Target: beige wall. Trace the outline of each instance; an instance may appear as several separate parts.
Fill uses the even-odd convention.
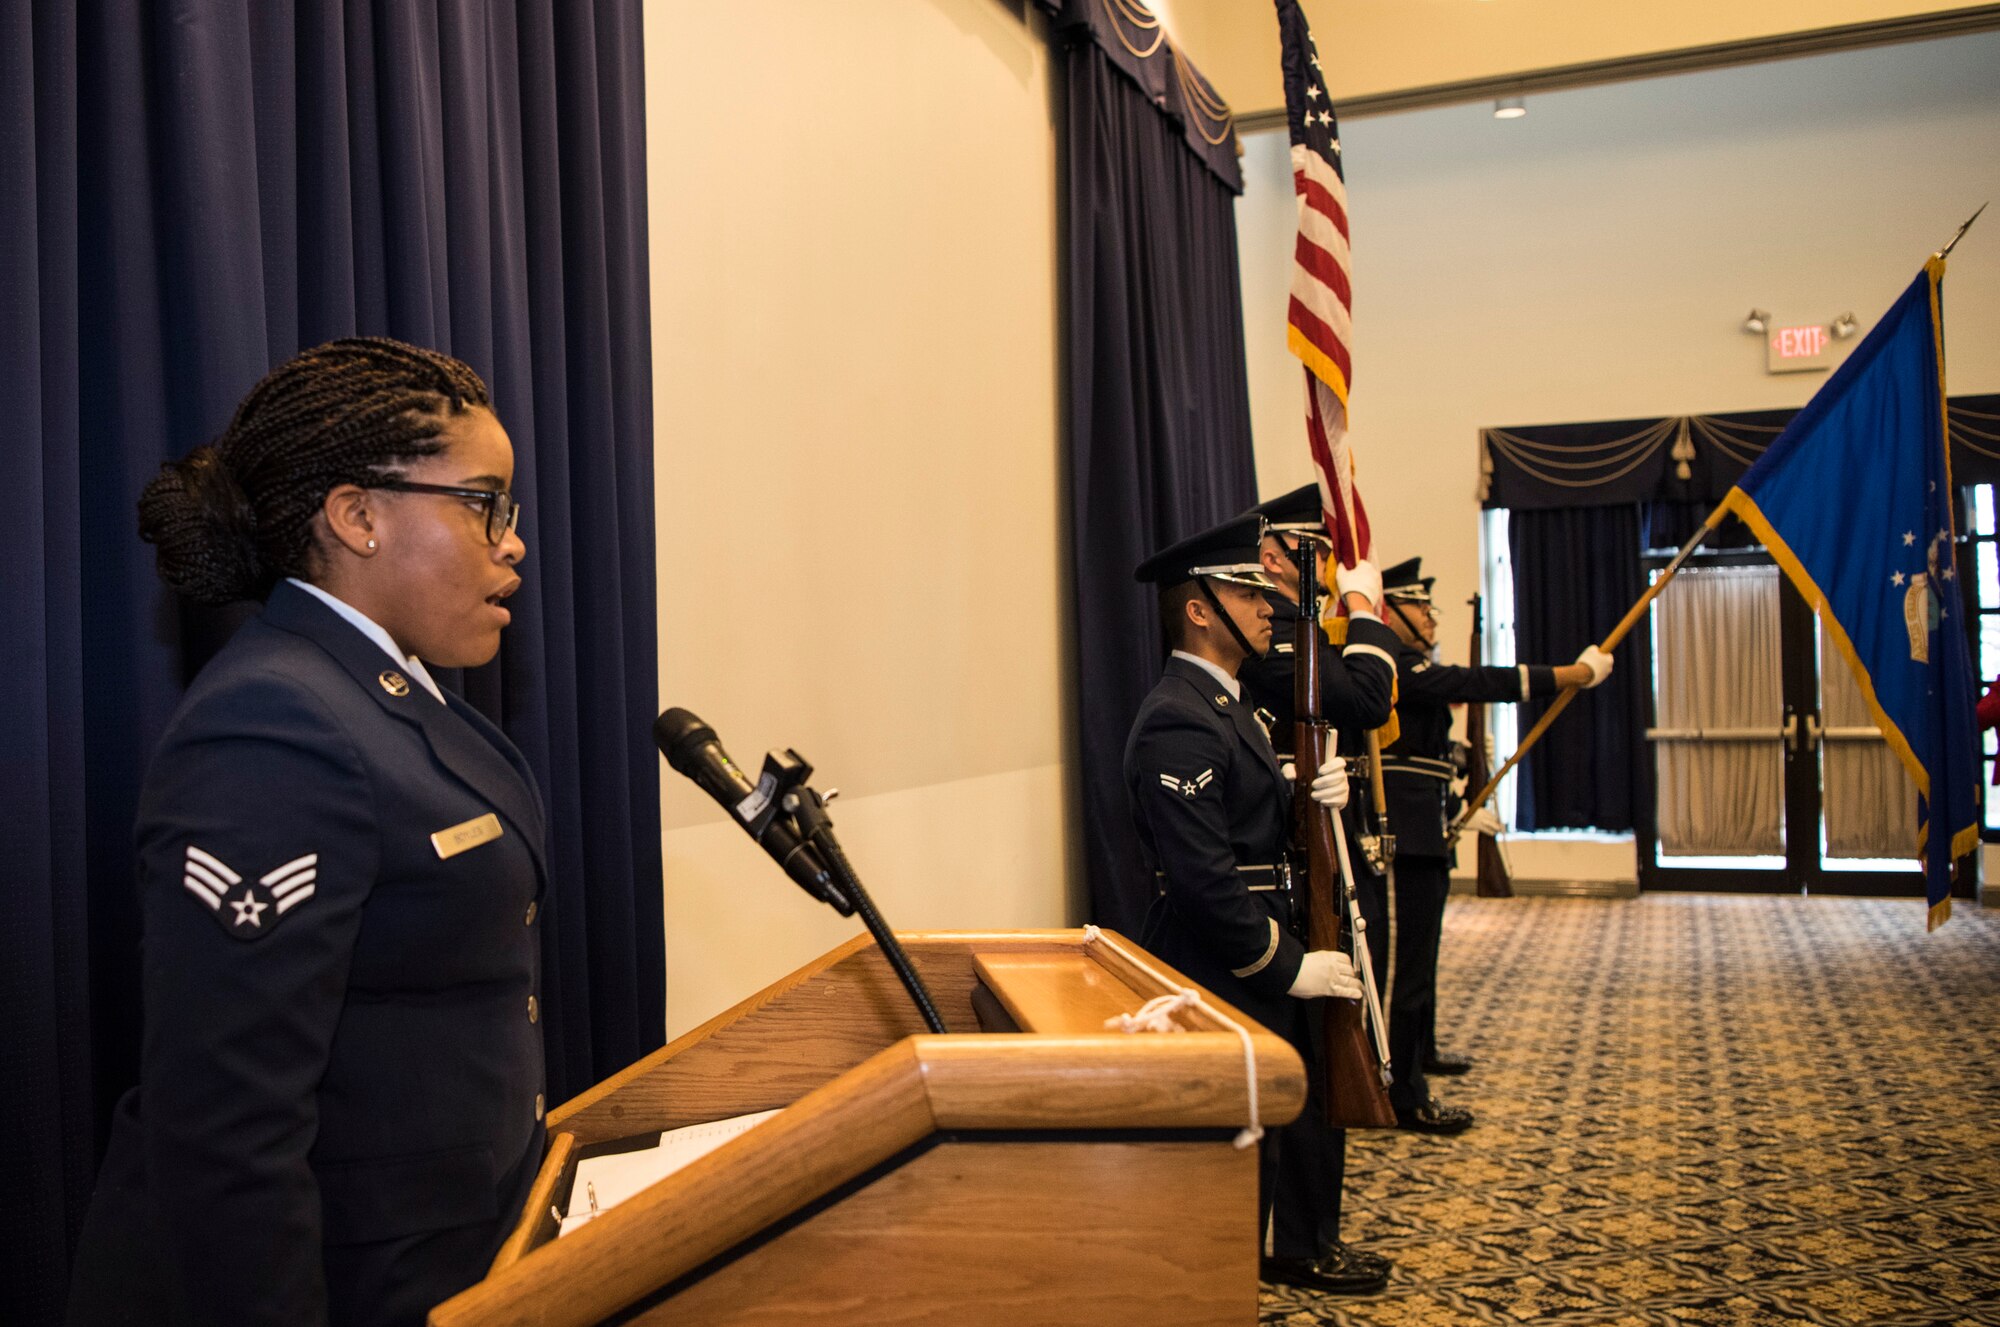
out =
[[[1478,584],[1477,432],[1480,427],[1801,406],[1826,374],[1767,375],[1761,342],[1737,326],[1753,304],[1788,322],[1826,321],[1850,309],[1868,326],[1978,203],[2000,193],[2000,33],[1538,96],[1524,119],[1498,122],[1478,106],[1368,118],[1343,127],[1355,257],[1355,431],[1362,481],[1384,563],[1420,552],[1440,580],[1446,658],[1465,658],[1467,621],[1460,604]],[[1283,130],[1248,138],[1239,226],[1259,482],[1267,496],[1308,480],[1298,368],[1283,347],[1283,314],[1295,213]],[[2000,226],[1977,225],[1954,256],[1944,296],[1951,391],[2000,391]]]
[[[1911,16],[1982,7],[1978,0],[1681,0],[1302,0],[1335,101],[1400,90]],[[1157,0],[1152,7],[1164,17],[1177,40],[1239,115],[1283,108],[1278,29],[1271,0]]]
[[[842,794],[834,809],[849,855],[897,927],[1047,926],[1069,921],[1056,383],[1054,152],[1045,36],[1005,0],[846,0],[747,5],[655,0],[646,11],[662,705],[683,705],[708,719],[740,762],[755,766],[768,746],[796,746]],[[663,767],[669,1029],[681,1032],[860,929],[804,896],[694,787]]]

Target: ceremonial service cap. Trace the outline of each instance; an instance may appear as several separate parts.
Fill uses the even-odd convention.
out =
[[[1262,573],[1258,550],[1264,523],[1259,515],[1247,513],[1180,541],[1152,555],[1136,569],[1135,580],[1168,588],[1200,577],[1270,589],[1272,582]]]
[[[1258,504],[1250,508],[1246,514],[1257,516],[1273,527],[1294,529],[1303,526],[1310,526],[1324,532],[1324,516],[1320,491],[1317,483],[1307,483],[1301,487]]]
[[[1382,574],[1384,597],[1426,603],[1432,602],[1431,588],[1436,578],[1421,576],[1421,557],[1413,557],[1384,570]]]

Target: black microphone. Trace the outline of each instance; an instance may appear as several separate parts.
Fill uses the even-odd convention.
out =
[[[754,786],[720,745],[716,732],[690,711],[677,707],[661,713],[652,726],[656,744],[671,767],[696,783],[727,810],[804,890],[845,916],[853,915],[856,908],[813,848],[802,842],[777,804],[776,784],[767,778]]]

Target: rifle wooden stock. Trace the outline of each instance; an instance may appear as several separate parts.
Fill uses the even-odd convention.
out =
[[[1479,834],[1476,846],[1476,894],[1480,897],[1512,897],[1511,875],[1495,835]],[[1489,715],[1485,702],[1469,702],[1465,736],[1470,750],[1467,779],[1468,790],[1480,788],[1488,781],[1490,767],[1486,752]],[[1476,669],[1483,664],[1483,599],[1479,594],[1471,599],[1472,625],[1469,663]]]
[[[1295,635],[1294,819],[1295,841],[1306,864],[1307,944],[1313,950],[1344,949],[1343,890],[1334,835],[1341,832],[1331,812],[1310,797],[1311,779],[1332,752],[1333,731],[1323,720],[1320,707],[1319,626],[1312,608],[1317,599],[1315,556],[1310,544],[1301,542],[1301,608]],[[1319,1098],[1328,1124],[1340,1128],[1394,1127],[1396,1121],[1359,1000],[1332,998],[1326,1000],[1316,1072],[1321,1075]]]

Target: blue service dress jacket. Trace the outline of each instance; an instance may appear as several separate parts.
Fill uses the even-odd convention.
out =
[[[200,673],[169,725],[146,777],[137,829],[143,934],[144,1029],[140,1086],[121,1100],[73,1275],[71,1323],[418,1324],[434,1303],[479,1279],[520,1210],[545,1146],[538,916],[545,882],[544,814],[530,770],[502,732],[457,697],[442,705],[371,640],[312,595],[281,582],[265,607]]]
[[[1141,846],[1160,892],[1139,940],[1162,958],[1280,1035],[1294,1037],[1301,1002],[1287,996],[1306,951],[1291,929],[1290,905],[1282,892],[1269,888],[1271,876],[1246,875],[1239,867],[1273,867],[1286,853],[1290,830],[1291,787],[1249,702],[1232,697],[1212,674],[1185,659],[1169,657],[1162,678],[1142,704],[1125,748],[1123,772]]]
[[[1320,634],[1321,717],[1341,733],[1344,750],[1358,750],[1357,737],[1386,723],[1394,710],[1399,640],[1391,628],[1369,617],[1350,618],[1347,642],[1337,650]],[[1272,737],[1280,751],[1291,752],[1294,735],[1294,663],[1299,604],[1274,591],[1265,592],[1273,611],[1271,648],[1263,657],[1246,660],[1239,673],[1245,697],[1272,715]]]
[[[1459,771],[1452,759],[1451,706],[1456,703],[1516,702],[1557,693],[1554,667],[1538,665],[1468,667],[1436,663],[1430,652],[1404,644],[1398,648],[1400,737],[1382,755],[1390,824],[1398,841],[1398,857],[1446,858],[1444,833],[1451,786]]]

